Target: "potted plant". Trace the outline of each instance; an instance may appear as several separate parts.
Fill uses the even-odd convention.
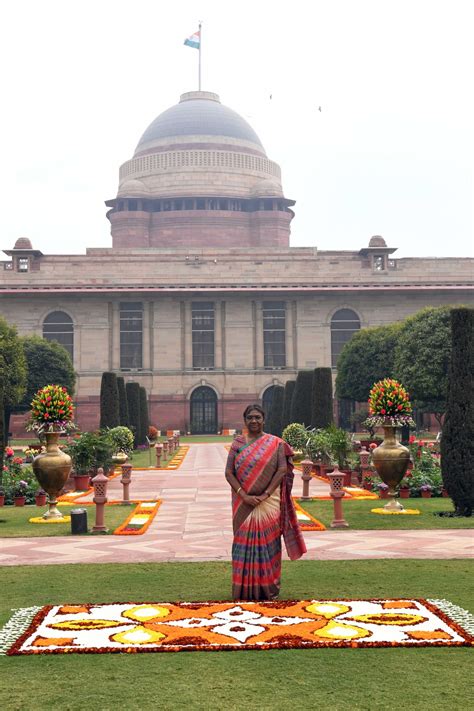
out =
[[[0,507],[3,507],[5,503],[5,490],[0,488]]]
[[[431,498],[432,494],[432,486],[429,484],[424,484],[420,487],[421,497],[424,498]]]
[[[106,430],[98,432],[85,432],[75,437],[68,447],[68,452],[72,460],[73,466],[73,473],[76,490],[83,491],[89,488],[90,479],[96,475],[99,468],[103,468],[104,474],[107,474],[113,463],[114,446]]]
[[[400,483],[399,488],[399,492],[400,498],[402,498],[406,499],[410,497],[410,482],[406,475]]]
[[[325,476],[326,471],[333,468],[331,460],[330,441],[326,430],[322,429],[307,432],[307,439],[303,447],[305,454],[313,463],[315,473],[320,476]]]
[[[46,491],[42,489],[38,489],[35,493],[35,505],[41,507],[46,505],[47,497]]]
[[[309,432],[301,423],[291,423],[283,430],[282,437],[296,452],[304,452],[308,437]]]
[[[345,474],[344,485],[348,487],[351,483],[352,471],[349,461],[349,456],[352,451],[352,443],[349,435],[343,428],[337,428],[334,424],[324,429],[328,436],[331,460],[336,464],[339,470]]]
[[[26,503],[26,496],[28,487],[28,483],[24,480],[20,480],[16,485],[14,489],[13,495],[14,505],[17,506],[24,506]]]
[[[386,499],[388,498],[388,485],[383,482],[379,482],[376,486],[378,492],[379,498]]]
[[[124,464],[131,456],[133,452],[134,436],[132,432],[128,427],[122,426],[118,426],[105,431],[112,444],[113,452],[112,459],[115,464]]]
[[[56,506],[58,496],[69,476],[71,469],[71,458],[59,448],[59,436],[76,428],[73,423],[73,404],[72,399],[65,388],[57,384],[48,384],[37,391],[31,403],[30,420],[26,429],[36,431],[41,441],[46,439],[46,450],[33,458],[33,470],[39,485],[48,493],[49,509],[43,516],[45,520],[61,518],[63,515]]]

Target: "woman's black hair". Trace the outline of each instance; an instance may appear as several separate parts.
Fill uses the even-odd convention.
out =
[[[250,411],[255,410],[261,413],[264,419],[265,417],[265,412],[262,407],[262,406],[257,403],[253,403],[253,404],[248,405],[244,411],[243,416],[245,420],[247,416]]]

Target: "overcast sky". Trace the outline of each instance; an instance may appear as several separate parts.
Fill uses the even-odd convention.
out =
[[[119,165],[130,158],[142,133],[157,115],[178,101],[181,93],[197,89],[197,51],[182,44],[203,20],[203,89],[219,93],[222,102],[240,113],[256,130],[270,158],[281,165],[285,196],[296,200],[291,246],[316,246],[320,249],[360,249],[374,234],[382,234],[389,245],[400,248],[395,256],[473,256],[474,193],[473,188],[474,139],[473,38],[474,1],[470,0],[259,0],[233,2],[188,0],[80,0],[17,0],[3,4],[0,28],[0,56],[2,71],[2,108],[0,112],[0,247],[10,248],[18,237],[27,236],[44,253],[83,253],[87,247],[112,246],[104,201],[116,196]]]

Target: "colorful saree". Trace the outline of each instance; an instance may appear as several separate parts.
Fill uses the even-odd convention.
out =
[[[234,539],[232,550],[233,578],[233,599],[238,600],[258,600],[273,599],[279,594],[281,570],[281,536],[283,535],[289,559],[297,559],[307,551],[299,528],[291,494],[293,479],[292,450],[283,440],[272,435],[264,434],[253,442],[247,443],[244,436],[237,437],[233,442],[230,450],[226,469],[233,473],[246,493],[252,495],[261,495],[270,484],[274,476],[285,471],[281,484],[272,495],[255,507],[246,505],[238,495],[233,492],[232,501]]]

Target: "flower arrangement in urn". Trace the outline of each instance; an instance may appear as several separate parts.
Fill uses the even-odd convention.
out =
[[[31,403],[31,414],[27,429],[41,432],[58,432],[72,430],[74,427],[72,423],[73,415],[73,402],[71,397],[65,388],[59,385],[50,384],[45,386],[36,392]]]
[[[56,507],[57,497],[62,489],[71,471],[71,457],[59,449],[58,443],[60,434],[73,429],[73,402],[65,387],[55,384],[49,384],[37,391],[31,403],[31,414],[28,429],[37,431],[39,437],[46,437],[46,451],[37,455],[33,461],[33,470],[40,486],[48,493],[49,503],[49,510],[43,515],[43,519],[57,519],[62,518],[62,514]]]
[[[409,426],[414,427],[415,424],[412,418],[412,408],[407,391],[399,381],[390,378],[386,378],[375,383],[370,391],[368,403],[369,407],[369,416],[366,421],[366,424],[375,427],[389,425],[394,427]]]

